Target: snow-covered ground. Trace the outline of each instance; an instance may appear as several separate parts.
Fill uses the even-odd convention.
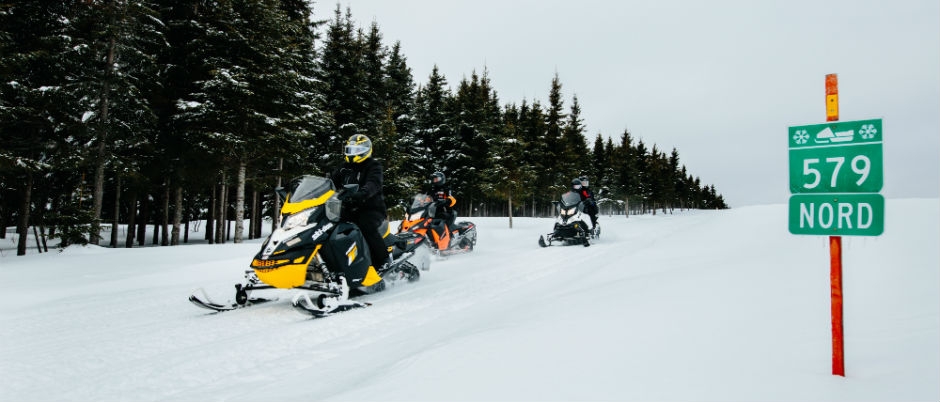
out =
[[[471,218],[479,227],[479,242],[474,253],[434,261],[419,281],[363,298],[375,305],[322,319],[308,319],[288,306],[293,291],[264,291],[281,298],[276,302],[213,315],[185,300],[199,286],[218,298],[231,296],[260,243],[116,249],[88,247],[17,257],[6,243],[0,263],[0,401],[99,401],[420,400],[933,401],[940,400],[940,204],[937,199],[888,199],[882,237],[844,237],[845,378],[831,375],[829,253],[827,237],[789,235],[786,205],[751,206],[725,211],[687,211],[655,216],[602,217],[603,237],[591,247],[537,247],[538,236],[552,228],[550,219],[516,218],[510,230],[506,218]]]

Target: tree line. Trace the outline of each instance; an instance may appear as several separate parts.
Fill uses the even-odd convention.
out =
[[[118,230],[111,230],[111,239],[100,239],[101,225],[127,226],[123,245],[145,244],[150,224],[153,244],[173,245],[188,241],[189,225],[205,220],[204,238],[212,244],[261,236],[262,219],[247,219],[275,215],[272,189],[301,174],[326,174],[340,163],[343,140],[355,132],[369,135],[385,168],[385,195],[393,213],[422,186],[433,171],[443,171],[459,197],[458,213],[465,215],[552,215],[551,204],[577,176],[588,175],[595,189],[604,188],[609,210],[642,212],[678,208],[728,208],[713,185],[704,185],[681,165],[676,148],[667,154],[624,131],[617,142],[598,133],[590,148],[576,95],[566,107],[558,74],[550,83],[547,104],[535,99],[501,103],[485,69],[462,78],[453,90],[436,66],[424,83],[416,83],[399,42],[387,46],[376,21],[366,28],[356,25],[350,9],[337,6],[321,20],[305,0],[78,0],[55,2],[14,2],[0,5],[0,229],[14,224],[19,235],[18,254],[25,254],[27,232],[31,227],[37,239],[59,237],[62,245],[81,243],[119,245]]]

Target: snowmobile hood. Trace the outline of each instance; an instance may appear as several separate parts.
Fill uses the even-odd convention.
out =
[[[409,212],[413,213],[423,209],[433,202],[433,200],[428,194],[420,193],[414,196],[412,204],[411,204]]]
[[[580,195],[574,192],[569,191],[565,193],[561,196],[561,203],[564,208],[570,208],[579,204],[581,201]]]

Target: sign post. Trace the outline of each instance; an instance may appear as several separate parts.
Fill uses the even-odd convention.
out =
[[[842,270],[842,235],[868,236],[882,235],[884,228],[884,199],[880,192],[883,186],[883,128],[881,119],[844,122],[839,122],[837,74],[828,74],[826,78],[826,111],[828,123],[790,127],[788,131],[790,188],[792,194],[789,201],[789,230],[793,235],[829,235],[832,332],[832,374],[845,377],[844,360]]]

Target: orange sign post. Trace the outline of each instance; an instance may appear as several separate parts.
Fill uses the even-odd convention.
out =
[[[832,374],[845,377],[844,358],[843,313],[842,270],[842,247],[841,236],[830,236],[830,271],[831,293],[832,353]],[[838,121],[839,117],[838,98],[838,80],[836,74],[827,74],[826,79],[826,107],[827,121]]]

